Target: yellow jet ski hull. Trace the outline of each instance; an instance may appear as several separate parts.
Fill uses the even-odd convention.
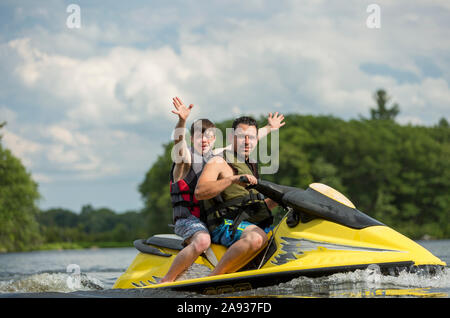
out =
[[[253,288],[281,283],[299,276],[320,276],[366,268],[371,265],[376,266],[382,273],[395,274],[402,270],[414,271],[418,269],[432,271],[447,265],[442,261],[420,245],[378,221],[361,212],[343,195],[332,188],[318,183],[311,184],[307,190],[277,185],[270,182],[259,180],[256,186],[258,191],[273,199],[290,212],[270,234],[269,244],[248,264],[239,271],[234,273],[181,280],[169,283],[158,284],[159,280],[167,273],[177,253],[182,249],[181,238],[171,235],[158,235],[145,240],[135,240],[135,246],[141,251],[123,275],[118,278],[113,288],[167,288],[197,291],[203,293],[212,294]],[[224,246],[212,244],[210,249],[194,262],[212,270],[227,250]]]
[[[166,288],[195,291],[207,294],[212,294],[243,290],[280,283],[301,276],[320,276],[360,269],[364,269],[373,264],[377,265],[383,272],[394,274],[403,269],[411,270],[415,268],[426,267],[442,267],[446,264],[415,242],[386,226],[373,226],[362,229],[353,229],[321,219],[316,219],[306,223],[300,223],[292,229],[287,225],[285,220],[275,229],[271,249],[275,251],[264,262],[259,269],[242,270],[235,273],[197,278],[160,284],[156,284],[167,272],[178,250],[154,245],[163,255],[139,253],[128,269],[116,282],[113,288]],[[218,261],[227,249],[220,245],[212,244],[211,248]],[[203,255],[197,259],[195,263],[214,269],[213,264]]]

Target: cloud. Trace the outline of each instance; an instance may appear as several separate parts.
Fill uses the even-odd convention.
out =
[[[87,124],[100,121],[103,125],[124,123],[139,123],[159,117],[169,118],[170,97],[177,94],[202,107],[195,108],[204,115],[226,118],[231,107],[264,113],[273,110],[273,104],[283,105],[282,111],[299,111],[309,113],[335,113],[347,119],[366,112],[372,92],[384,84],[388,90],[398,90],[411,82],[423,83],[424,78],[421,57],[434,58],[433,48],[442,48],[443,44],[431,40],[442,37],[447,33],[433,23],[425,27],[416,20],[429,21],[432,12],[423,16],[413,9],[381,2],[383,26],[380,30],[369,30],[365,24],[366,13],[364,4],[340,6],[323,2],[302,3],[288,2],[272,15],[259,19],[258,15],[241,16],[234,10],[217,23],[212,17],[174,25],[173,29],[179,33],[179,40],[175,46],[170,43],[157,47],[137,48],[120,44],[108,49],[99,47],[97,53],[84,58],[66,56],[56,53],[48,53],[33,45],[32,40],[23,38],[11,41],[10,45],[23,60],[15,70],[25,84],[60,100],[69,120]],[[100,39],[99,26],[110,23],[102,21],[97,24],[86,24],[80,33],[94,43]],[[106,42],[113,42],[130,29],[126,23],[120,30],[114,27],[107,30]],[[251,2],[244,7],[249,11],[263,12],[263,2]],[[433,74],[445,73],[441,69],[445,64],[439,57],[434,65]],[[143,16],[130,9],[130,17],[140,22]],[[157,19],[151,23],[159,31],[158,25],[168,27],[167,23]],[[410,36],[411,32],[422,35],[424,40],[420,43]],[[191,3],[187,9],[191,14],[196,5]],[[173,12],[169,21],[177,21]],[[414,103],[406,109],[413,111]],[[427,6],[419,2],[419,9]],[[149,30],[150,38],[156,31]],[[134,39],[142,38],[139,32]],[[389,77],[395,78],[397,82],[390,81]],[[174,12],[182,14],[178,8]],[[207,25],[208,29],[198,28]]]
[[[23,159],[25,159],[25,163],[30,166],[32,165],[32,160],[27,159],[27,155],[35,153],[41,150],[41,146],[37,143],[31,141],[21,137],[7,130],[6,129],[3,135],[3,139],[5,143],[7,148],[11,149],[12,153]]]
[[[15,118],[16,120],[17,115],[16,113],[7,107],[3,106],[0,106],[0,123],[4,121],[9,122],[14,122]]]
[[[450,114],[450,91],[448,82],[441,78],[431,78],[427,77],[419,83],[411,83],[399,86],[394,86],[389,94],[394,97],[392,99],[400,104],[400,112],[399,117],[414,118],[412,117],[420,118],[421,124],[436,124],[440,118],[445,117],[449,118]],[[413,123],[419,123],[416,119]]]
[[[86,59],[79,59],[56,55],[50,55],[31,46],[29,38],[13,40],[9,45],[23,61],[16,67],[15,72],[27,87],[35,89],[60,101],[59,107],[65,109],[67,119],[85,124],[101,123],[105,125],[117,123],[137,122],[151,119],[151,116],[162,114],[167,117],[167,107],[171,96],[180,91],[176,83],[189,75],[189,70],[183,65],[170,48],[142,51],[130,48],[114,48],[105,56],[96,56]]]
[[[50,184],[70,180],[104,180],[111,177],[135,176],[140,179],[161,150],[161,144],[168,141],[177,117],[170,113],[172,96],[179,96],[187,103],[195,104],[191,118],[208,117],[217,122],[243,113],[257,116],[271,112],[314,114],[330,114],[347,119],[365,115],[374,104],[372,95],[376,89],[384,88],[400,106],[399,122],[430,125],[449,115],[450,48],[449,37],[449,5],[444,1],[389,2],[380,0],[382,29],[368,29],[366,25],[368,3],[357,1],[342,3],[327,1],[262,1],[202,2],[194,1],[156,2],[144,7],[136,1],[111,3],[107,8],[88,1],[80,1],[82,29],[72,30],[65,27],[65,4],[57,0],[50,5],[18,3],[10,3],[12,15],[3,14],[8,25],[1,25],[0,48],[0,101],[0,115],[10,118],[5,134],[5,142],[30,165],[39,179]]]
[[[8,129],[4,129],[2,132],[3,135],[2,140],[7,148],[11,150],[11,151],[15,156],[20,158],[24,164],[28,167],[33,167],[35,163],[31,159],[32,155],[42,150],[42,146],[41,145],[32,141],[26,139],[9,131]]]
[[[48,130],[49,134],[56,140],[61,142],[67,145],[72,146],[87,145],[91,144],[89,137],[81,133],[77,132],[72,133],[71,131],[66,128],[57,125],[53,125],[48,128]]]
[[[0,123],[6,122],[8,124],[4,126],[0,132],[1,140],[4,144],[6,148],[10,149],[13,155],[21,159],[22,163],[29,168],[36,165],[32,159],[33,155],[39,152],[42,148],[40,144],[32,141],[21,136],[11,131],[8,127],[15,125],[17,117],[17,113],[5,106],[0,106]]]

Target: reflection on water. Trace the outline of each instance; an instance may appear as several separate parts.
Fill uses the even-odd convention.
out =
[[[111,289],[116,279],[125,271],[138,252],[133,248],[112,248],[110,249],[52,251],[0,254],[0,296],[7,297],[27,296],[40,297],[50,296],[54,294],[73,297],[162,297],[179,298],[199,297],[196,293],[153,289],[115,290]],[[368,269],[316,278],[299,277],[287,282],[266,287],[223,295],[225,297],[334,297],[338,298],[357,297],[450,297],[450,271],[448,267],[433,275],[425,273],[414,273],[400,272],[398,276],[381,275],[375,266]],[[418,242],[449,265],[450,255],[450,240]],[[197,277],[208,274],[202,266],[193,266],[182,278],[190,278]]]
[[[283,297],[335,297],[339,298],[350,297],[450,297],[450,269],[446,268],[432,276],[403,272],[396,276],[383,275],[379,273],[374,273],[373,269],[369,269],[363,270],[358,270],[351,272],[343,273],[339,273],[328,276],[316,278],[300,277],[285,283],[232,294],[229,296],[266,297],[270,296]]]

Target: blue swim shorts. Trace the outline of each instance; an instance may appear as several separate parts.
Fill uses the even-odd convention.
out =
[[[234,237],[232,237],[232,229],[230,228],[232,224],[232,220],[224,219],[223,223],[215,228],[211,234],[211,241],[216,244],[220,244],[228,247],[240,239],[243,232],[247,227],[254,224],[246,221],[242,221],[238,226],[236,231]],[[274,228],[271,226],[263,229],[266,234],[270,232]]]
[[[175,222],[175,226],[174,230],[175,234],[183,238],[184,242],[182,243],[186,243],[186,240],[190,238],[196,233],[200,231],[204,232],[209,233],[207,227],[200,219],[195,216],[192,215],[187,218],[183,218],[179,219]]]

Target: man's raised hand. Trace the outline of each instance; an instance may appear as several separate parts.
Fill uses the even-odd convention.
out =
[[[284,120],[284,115],[280,114],[277,111],[275,114],[269,113],[268,119],[268,123],[270,127],[271,130],[275,130],[278,129],[286,124],[285,122],[281,122]]]
[[[183,121],[186,121],[190,113],[190,112],[194,105],[192,104],[191,104],[187,107],[185,106],[179,97],[174,97],[173,100],[173,104],[176,109],[177,110],[172,110],[172,114],[173,113],[179,116],[179,119]]]

